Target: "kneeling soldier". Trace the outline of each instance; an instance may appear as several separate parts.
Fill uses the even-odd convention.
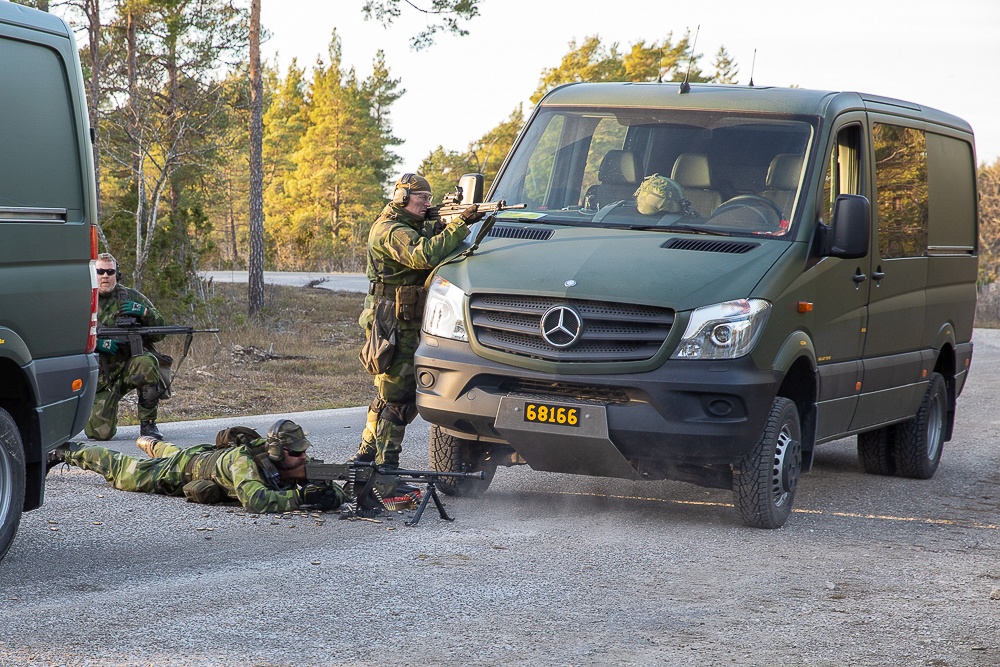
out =
[[[338,485],[311,485],[306,482],[305,466],[309,458],[305,453],[310,444],[301,427],[291,420],[283,419],[271,426],[265,439],[251,428],[235,427],[219,432],[214,445],[207,444],[184,448],[147,436],[138,437],[137,446],[152,458],[142,459],[97,446],[91,447],[72,442],[66,443],[49,454],[47,467],[62,463],[99,473],[117,489],[176,496],[184,495],[189,501],[209,504],[237,499],[246,511],[254,513],[284,512],[308,505],[326,509],[338,507],[347,497]]]

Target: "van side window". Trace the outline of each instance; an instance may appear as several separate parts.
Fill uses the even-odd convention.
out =
[[[0,207],[66,208],[70,222],[83,218],[83,183],[73,109],[65,70],[59,57],[46,47],[0,38],[0,89],[3,101],[0,105]]]
[[[861,129],[859,125],[851,125],[841,129],[838,133],[836,142],[832,147],[825,176],[820,214],[822,220],[826,225],[832,222],[834,203],[840,194],[861,194],[860,186],[861,182],[860,165],[861,145],[860,141]]]
[[[875,122],[873,126],[873,143],[875,158],[876,196],[877,201],[879,250],[882,258],[914,257],[926,255],[928,220],[928,186],[927,145],[925,133],[917,129]]]

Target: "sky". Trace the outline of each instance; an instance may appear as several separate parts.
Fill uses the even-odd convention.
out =
[[[623,52],[639,41],[661,41],[671,34],[674,43],[689,29],[698,34],[695,51],[704,55],[698,64],[709,74],[714,55],[722,45],[739,66],[738,84],[748,83],[752,64],[754,85],[791,86],[824,90],[849,90],[894,97],[949,112],[968,121],[975,131],[978,162],[992,163],[1000,157],[1000,0],[843,0],[833,3],[810,0],[718,0],[675,2],[664,0],[480,0],[480,16],[464,24],[468,36],[439,35],[432,47],[413,52],[408,41],[426,25],[426,18],[401,0],[402,16],[389,28],[363,18],[363,0],[262,0],[262,25],[272,36],[262,46],[262,56],[285,72],[294,57],[308,73],[319,57],[328,62],[328,48],[334,28],[342,41],[342,63],[363,79],[370,75],[377,50],[383,49],[390,73],[406,92],[389,110],[394,134],[405,142],[393,149],[402,159],[398,172],[414,171],[437,146],[460,152],[508,117],[522,103],[526,119],[532,108],[529,99],[538,86],[543,69],[557,67],[571,45],[596,34],[607,47],[616,42]],[[431,0],[410,0],[418,6],[428,7]]]

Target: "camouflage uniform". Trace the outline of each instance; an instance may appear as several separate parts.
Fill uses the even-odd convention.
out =
[[[385,293],[380,296],[370,292],[365,301],[365,308],[358,323],[370,331],[376,299],[393,299],[393,287],[403,285],[423,285],[432,270],[454,250],[469,233],[468,227],[457,218],[445,225],[424,220],[394,203],[389,203],[371,227],[368,243],[367,275],[373,286],[372,292],[381,290]],[[414,354],[418,344],[421,322],[419,318],[410,321],[398,320],[396,348],[389,369],[373,378],[379,395],[370,405],[361,443],[356,457],[362,460],[373,460],[379,465],[398,466],[406,426],[416,417],[416,389],[414,369]]]
[[[152,342],[162,340],[165,336],[155,336],[144,342],[148,350],[137,356],[131,356],[127,345],[121,346],[114,355],[100,354],[100,370],[95,400],[91,416],[85,427],[85,434],[93,440],[109,440],[116,434],[119,402],[124,395],[135,389],[138,396],[137,414],[140,422],[155,422],[158,414],[158,401],[165,388],[161,376],[159,362],[152,352]],[[115,327],[115,318],[125,302],[130,301],[144,305],[149,309],[141,321],[144,326],[162,326],[165,322],[148,299],[138,291],[118,284],[110,294],[99,296],[98,322],[102,326]]]
[[[184,495],[184,486],[192,480],[209,478],[223,489],[230,499],[238,500],[246,511],[254,513],[282,512],[297,509],[302,503],[302,491],[294,484],[285,489],[274,489],[267,484],[249,449],[261,445],[266,441],[262,439],[245,445],[220,449],[213,445],[198,445],[182,449],[171,443],[156,441],[151,452],[154,458],[142,459],[97,446],[67,452],[61,460],[70,465],[99,473],[116,488],[121,490],[177,496]],[[201,468],[205,472],[198,474],[198,460],[211,462],[211,457],[216,457],[213,465]]]

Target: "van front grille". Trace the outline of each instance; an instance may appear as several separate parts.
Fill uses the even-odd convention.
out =
[[[481,345],[515,355],[555,361],[592,362],[637,361],[649,359],[659,350],[669,333],[674,317],[672,309],[600,301],[517,295],[474,294],[470,301],[473,334]],[[549,336],[543,335],[543,317]]]

